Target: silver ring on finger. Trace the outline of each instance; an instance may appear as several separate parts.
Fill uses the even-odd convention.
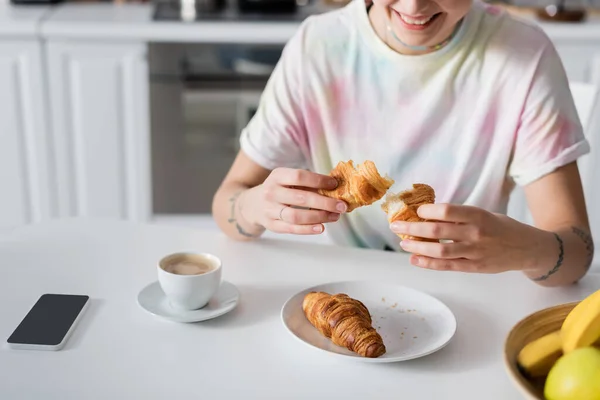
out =
[[[283,218],[282,214],[285,209],[289,207],[287,206],[285,206],[280,210],[279,215],[279,220],[284,221]]]

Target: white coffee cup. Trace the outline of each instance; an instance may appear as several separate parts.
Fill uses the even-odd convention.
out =
[[[195,310],[206,306],[211,298],[216,294],[221,284],[222,268],[221,260],[212,254],[204,253],[175,253],[166,256],[160,260],[157,267],[159,284],[173,308],[184,310]]]

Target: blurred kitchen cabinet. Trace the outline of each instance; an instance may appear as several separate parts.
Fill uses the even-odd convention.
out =
[[[598,42],[593,39],[587,40],[577,39],[579,40],[557,38],[553,41],[567,73],[569,80],[575,82],[592,82],[600,85],[600,46]]]
[[[46,120],[45,83],[43,79],[43,53],[41,44],[37,40],[21,38],[0,39],[0,198],[0,227],[15,227],[25,224],[39,222],[52,215],[53,197],[50,192],[50,173],[48,167],[48,136]]]
[[[596,85],[600,86],[600,46],[598,46],[598,49],[592,60],[591,81],[593,83]]]
[[[47,45],[51,114],[58,199],[58,217],[103,217],[132,220],[146,220],[150,215],[151,192],[150,188],[148,84],[147,48],[144,43],[50,40]]]
[[[555,45],[567,74],[570,81],[584,82],[588,80],[588,73],[590,65],[590,50],[576,42],[556,40]]]

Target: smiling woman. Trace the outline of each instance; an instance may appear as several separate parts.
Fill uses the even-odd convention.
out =
[[[513,17],[478,0],[354,0],[344,8],[307,19],[287,45],[265,88],[256,114],[241,133],[241,150],[213,200],[213,213],[220,227],[232,238],[253,241],[266,230],[303,235],[327,233],[339,245],[411,251],[413,265],[434,270],[492,273],[517,270],[542,286],[566,285],[580,279],[589,269],[594,249],[576,160],[589,151],[561,61],[550,39],[535,25]],[[394,182],[390,193],[398,193],[422,182],[435,190],[435,203],[419,207],[417,220],[390,225],[379,203],[350,210],[343,201],[322,195],[335,190],[339,182],[330,176],[336,164],[349,160],[359,163],[370,160]],[[510,194],[515,185],[523,186],[536,226],[527,225],[505,216]],[[411,236],[432,239],[426,241],[404,240],[400,246],[399,237]]]
[[[369,11],[369,19],[373,27],[380,37],[391,47],[401,53],[408,54],[421,54],[439,49],[448,44],[460,26],[462,20],[471,8],[471,0],[407,1],[383,0],[375,0],[371,5]]]

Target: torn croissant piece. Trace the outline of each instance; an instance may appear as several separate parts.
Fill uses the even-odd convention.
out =
[[[338,182],[337,188],[333,190],[318,190],[319,194],[345,201],[348,206],[347,213],[355,209],[362,206],[369,205],[382,198],[390,187],[394,184],[394,180],[388,177],[382,177],[379,173],[374,163],[368,160],[354,167],[352,159],[346,162],[339,162],[337,166],[330,172],[330,176],[336,178]]]
[[[387,214],[389,223],[397,221],[416,222],[427,221],[417,215],[417,209],[424,204],[433,204],[435,201],[435,194],[434,190],[431,186],[424,184],[413,184],[413,189],[404,191],[397,194],[389,193],[381,207]],[[438,242],[437,239],[422,238],[408,235],[398,234],[401,239],[408,239],[431,242]]]
[[[387,352],[381,337],[373,327],[370,313],[363,303],[344,294],[337,294],[333,295],[323,292],[310,292],[304,298],[302,308],[307,319],[324,336],[331,339],[334,344],[341,346],[364,357],[376,358]]]

